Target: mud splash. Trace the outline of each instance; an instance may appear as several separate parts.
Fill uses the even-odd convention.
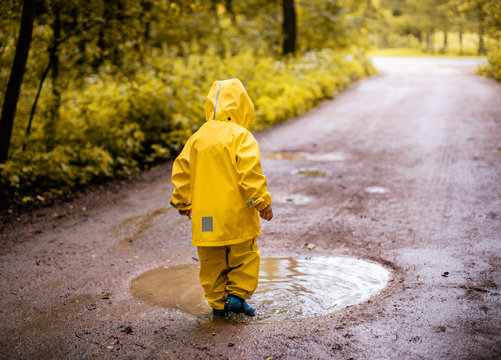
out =
[[[326,314],[366,300],[383,289],[389,279],[390,272],[380,265],[359,259],[344,257],[315,257],[301,258],[263,258],[261,264],[259,287],[249,303],[257,309],[257,316],[250,321],[263,323]],[[176,309],[197,316],[209,316],[211,310],[204,300],[203,292],[198,279],[198,265],[180,265],[159,268],[148,271],[131,282],[131,289],[134,296],[152,305]]]

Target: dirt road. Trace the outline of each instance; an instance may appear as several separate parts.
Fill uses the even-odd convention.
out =
[[[0,272],[0,359],[103,358],[172,359],[488,359],[501,358],[501,85],[473,74],[477,60],[375,58],[381,74],[356,84],[342,95],[299,118],[257,134],[274,203],[275,219],[264,225],[259,243],[263,257],[343,255],[376,261],[391,271],[391,280],[381,293],[362,303],[330,314],[258,325],[233,321],[218,322],[143,303],[131,295],[130,281],[150,269],[179,264],[196,264],[196,250],[191,247],[189,222],[169,209],[170,186],[170,165],[160,166],[128,183],[114,183],[89,191],[76,200],[11,218],[4,224],[1,235]],[[313,250],[306,249],[305,243],[317,245]]]

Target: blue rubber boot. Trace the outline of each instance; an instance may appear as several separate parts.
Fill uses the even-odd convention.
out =
[[[243,313],[246,315],[250,316],[254,316],[255,314],[255,309],[250,306],[249,306],[245,300],[233,295],[228,295],[228,297],[225,304],[225,310],[236,313]]]
[[[245,300],[241,300],[243,301],[244,309],[244,311],[243,311],[245,315],[250,316],[254,316],[255,314],[255,309],[253,307],[249,306]]]
[[[213,315],[219,317],[224,317],[228,315],[228,312],[224,309],[213,309]]]

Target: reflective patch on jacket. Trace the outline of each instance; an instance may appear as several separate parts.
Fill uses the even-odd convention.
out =
[[[202,232],[212,232],[213,230],[213,217],[202,217]]]

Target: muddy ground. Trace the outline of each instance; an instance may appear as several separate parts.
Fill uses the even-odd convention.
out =
[[[261,146],[264,168],[274,200],[275,219],[262,225],[263,234],[258,241],[263,257],[341,255],[377,261],[392,272],[389,284],[381,293],[362,303],[325,315],[260,325],[235,320],[214,322],[210,317],[197,317],[145,303],[131,295],[130,281],[154,267],[196,263],[196,250],[191,246],[189,221],[169,208],[170,184],[170,164],[162,165],[128,182],[117,182],[88,190],[76,199],[22,214],[12,213],[5,217],[0,236],[0,357],[7,359],[77,359],[116,358],[159,359],[488,359],[501,358],[501,85],[471,73],[478,60],[375,58],[380,74],[358,83],[343,94],[303,116],[256,134]],[[383,187],[387,192],[367,192],[368,187]],[[293,199],[309,198],[311,202],[295,204]],[[313,250],[306,249],[305,243],[317,245]]]

